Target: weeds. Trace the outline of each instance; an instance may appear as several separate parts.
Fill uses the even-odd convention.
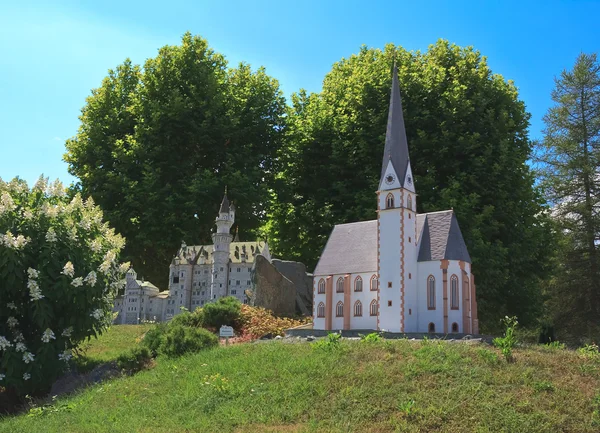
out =
[[[513,362],[514,360],[512,350],[517,342],[515,334],[515,330],[518,324],[517,317],[510,317],[506,316],[502,321],[505,327],[504,337],[500,337],[494,338],[493,342],[494,346],[500,349],[503,355],[507,362]]]
[[[339,333],[330,333],[323,339],[317,341],[312,344],[313,349],[329,351],[337,349],[340,347],[341,337],[341,332]]]
[[[361,339],[361,341],[367,343],[380,342],[384,339],[381,333],[374,332],[366,335],[360,335]]]

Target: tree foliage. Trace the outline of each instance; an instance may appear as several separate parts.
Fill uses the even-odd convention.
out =
[[[551,285],[551,312],[561,334],[600,335],[600,107],[600,65],[596,55],[580,54],[571,70],[564,70],[557,79],[552,95],[554,106],[550,108],[544,119],[546,125],[545,136],[538,148],[541,178],[549,201],[553,203],[553,216],[561,237],[558,271]]]
[[[376,218],[375,193],[378,184],[385,136],[392,66],[395,59],[398,64],[407,133],[417,191],[419,213],[454,208],[472,257],[478,292],[478,302],[484,331],[493,327],[505,315],[517,315],[525,325],[538,314],[541,304],[539,280],[545,276],[550,235],[542,200],[533,185],[534,180],[526,162],[532,150],[527,134],[529,117],[514,85],[491,71],[484,58],[475,50],[439,41],[426,52],[411,52],[389,44],[383,51],[364,47],[356,54],[335,64],[325,78],[322,91],[317,94],[298,93],[292,96],[285,147],[280,154],[284,167],[276,180],[268,230],[276,251],[286,258],[302,260],[313,268],[334,224]]]
[[[275,171],[276,155],[281,146],[285,111],[285,102],[277,81],[267,75],[263,69],[253,70],[245,63],[229,69],[223,56],[213,51],[204,39],[188,34],[183,36],[181,45],[161,47],[157,56],[146,61],[143,68],[127,60],[108,75],[88,99],[80,117],[81,125],[77,135],[66,142],[69,172],[81,179],[77,188],[101,205],[107,217],[128,240],[125,252],[141,274],[159,283],[166,282],[168,264],[181,241],[210,243],[216,213],[226,185],[239,210],[236,222],[243,236],[250,237],[257,233],[268,206],[270,185]]]
[[[78,194],[70,201],[65,198],[65,191],[58,182],[47,187],[47,179],[41,178],[31,191],[22,180],[16,179],[8,183],[0,182],[0,385],[20,395],[40,393],[48,389],[60,373],[65,369],[74,349],[85,339],[100,333],[112,322],[113,297],[124,281],[123,275],[129,265],[117,265],[117,256],[125,241],[102,221],[102,213],[90,198],[84,202]]]

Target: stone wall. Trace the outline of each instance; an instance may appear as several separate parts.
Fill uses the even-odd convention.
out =
[[[293,282],[278,271],[276,267],[263,256],[259,254],[255,258],[255,262],[251,272],[253,284],[253,289],[250,294],[250,304],[268,309],[280,316],[293,316],[296,312],[296,287]]]
[[[296,289],[296,313],[304,315],[312,315],[313,287],[313,275],[306,272],[306,267],[303,263],[292,261],[286,261],[273,258],[272,263],[279,272],[293,283]]]

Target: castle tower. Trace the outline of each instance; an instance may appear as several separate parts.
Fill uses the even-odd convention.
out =
[[[229,203],[227,196],[227,188],[225,192],[216,221],[217,231],[212,235],[213,243],[213,258],[211,288],[211,301],[227,295],[228,291],[228,281],[230,254],[230,247],[233,237],[229,232],[235,220],[235,206]]]
[[[416,282],[417,274],[416,209],[416,197],[409,157],[402,107],[397,70],[394,64],[394,67],[385,144],[379,188],[377,192],[378,202],[378,242],[378,329],[395,332],[410,332],[417,329],[417,295]]]

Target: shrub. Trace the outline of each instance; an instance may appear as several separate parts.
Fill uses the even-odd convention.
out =
[[[159,354],[160,348],[163,343],[167,329],[168,323],[159,323],[149,330],[147,331],[142,340],[142,345],[148,348],[151,352],[153,356],[157,356]]]
[[[187,353],[197,352],[203,349],[217,346],[219,343],[218,337],[206,329],[187,327],[177,325],[169,325],[159,348],[159,352],[168,356],[173,357],[180,356]]]
[[[84,201],[78,193],[71,201],[66,198],[64,189],[58,181],[49,186],[46,178],[41,177],[31,190],[23,180],[15,179],[8,183],[0,181],[0,385],[17,394],[37,395],[47,390],[67,365],[73,351],[83,340],[99,334],[109,326],[112,320],[112,308],[114,296],[123,285],[123,275],[129,266],[117,264],[117,257],[124,244],[124,239],[114,233],[102,219],[102,212],[91,199]]]
[[[265,309],[260,307],[254,307],[243,304],[241,308],[240,325],[241,323],[241,332],[244,337],[259,338],[268,334],[283,336],[286,329],[302,325],[311,319],[298,320],[289,318],[282,318],[274,316],[271,311]]]
[[[578,349],[578,353],[584,357],[588,358],[592,358],[594,359],[599,357],[600,355],[599,347],[595,344],[586,344],[586,345]]]
[[[218,329],[222,326],[231,326],[239,330],[241,319],[241,303],[234,297],[229,296],[221,298],[214,302],[207,304],[203,309],[203,326]]]
[[[329,333],[324,339],[318,340],[314,342],[312,347],[315,349],[329,351],[338,349],[340,347],[341,337],[341,333]]]
[[[362,342],[370,343],[375,342],[379,342],[383,340],[383,336],[379,333],[375,332],[369,334],[360,336]]]
[[[493,342],[494,346],[498,347],[501,351],[503,355],[507,362],[511,362],[514,360],[512,354],[512,350],[517,342],[515,335],[515,330],[518,324],[517,317],[510,317],[506,316],[502,321],[505,327],[505,332],[504,337],[500,337],[494,338]]]
[[[146,367],[150,362],[152,358],[150,350],[146,347],[135,347],[127,352],[120,355],[117,359],[117,364],[120,369],[126,370],[130,372],[136,372]]]

